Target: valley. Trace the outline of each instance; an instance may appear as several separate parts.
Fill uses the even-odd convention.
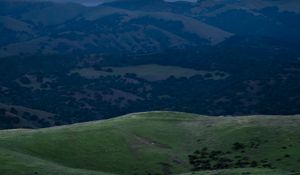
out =
[[[41,128],[109,118],[135,112],[159,110],[177,111],[209,115],[291,115],[300,113],[300,65],[299,4],[292,0],[255,0],[227,1],[203,0],[196,2],[181,1],[171,2],[160,0],[137,0],[97,1],[67,0],[63,1],[23,0],[1,0],[0,5],[0,86],[0,103],[9,106],[16,106],[45,112],[37,114],[23,115],[24,111],[20,110],[17,115],[10,113],[10,109],[0,108],[0,129],[23,128]],[[50,118],[45,113],[53,114]]]

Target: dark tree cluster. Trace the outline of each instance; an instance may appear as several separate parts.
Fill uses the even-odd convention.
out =
[[[9,110],[8,110],[4,108],[0,108],[0,128],[10,128],[17,124],[19,124],[20,120],[17,116],[12,115],[8,115],[8,113],[14,114],[18,112],[13,108],[12,108]]]
[[[244,144],[239,142],[232,143],[232,150],[227,152],[219,150],[210,150],[206,147],[202,148],[201,150],[197,150],[192,154],[188,156],[190,164],[192,165],[192,171],[216,170],[222,169],[235,168],[252,168],[257,167],[270,168],[274,168],[270,162],[266,159],[260,160],[254,160],[249,157],[245,155],[246,149],[257,149],[261,143],[252,141],[248,144]]]

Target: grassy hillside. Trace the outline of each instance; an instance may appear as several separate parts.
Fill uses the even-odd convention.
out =
[[[212,165],[222,158],[231,159],[234,165],[222,170],[214,170],[208,169],[195,174],[197,175],[220,174],[281,174],[297,174],[300,170],[300,116],[266,116],[234,117],[207,117],[184,113],[164,112],[151,112],[145,113],[132,114],[117,118],[108,120],[35,130],[6,130],[0,131],[0,172],[5,175],[38,174],[46,175],[51,174],[87,174],[100,175],[106,172],[117,174],[173,174],[188,173],[193,167],[189,162],[189,155],[204,154],[210,155],[215,154],[209,161]],[[243,168],[234,164],[246,162]],[[248,163],[256,161],[256,166],[251,167]]]
[[[228,78],[229,76],[227,73],[215,70],[215,71],[196,70],[192,69],[185,68],[173,66],[164,66],[153,64],[148,64],[144,65],[135,66],[121,67],[111,67],[103,68],[103,70],[95,70],[94,68],[90,68],[76,69],[70,72],[73,73],[77,73],[81,76],[88,79],[96,79],[102,76],[124,76],[129,73],[130,74],[134,74],[138,77],[144,79],[148,81],[156,81],[165,80],[172,76],[177,78],[181,78],[183,77],[188,78],[192,77],[196,75],[201,76],[204,78],[202,79],[211,80],[219,80]],[[108,73],[107,70],[111,70]]]

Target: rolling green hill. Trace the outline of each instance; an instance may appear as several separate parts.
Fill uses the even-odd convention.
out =
[[[183,113],[169,112],[147,112],[128,115],[108,120],[35,130],[24,129],[0,131],[0,169],[1,175],[32,175],[36,174],[43,175],[57,174],[62,175],[76,174],[81,175],[90,175],[121,174],[129,175],[138,174],[179,174],[190,175],[191,169],[196,167],[189,162],[193,157],[199,161],[209,160],[210,166],[202,168],[194,175],[229,174],[244,174],[269,175],[299,174],[300,170],[300,116],[256,116],[234,117],[209,117]],[[220,162],[228,162],[227,167],[220,168]]]

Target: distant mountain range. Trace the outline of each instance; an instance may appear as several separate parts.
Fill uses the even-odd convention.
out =
[[[32,1],[39,2],[48,2],[63,3],[74,3],[81,4],[87,6],[95,6],[105,3],[115,1],[113,0],[22,0],[25,1],[30,1],[34,2]]]
[[[220,43],[231,37],[236,35],[280,38],[300,42],[300,30],[299,15],[300,9],[299,4],[292,0],[284,1],[250,0],[234,1],[201,1],[197,3],[181,2],[171,3],[160,0],[124,0],[105,4],[95,7],[89,7],[73,4],[58,4],[46,2],[1,1],[0,14],[1,33],[7,34],[0,39],[0,57],[10,56],[40,54],[50,54],[80,52],[88,53],[92,52],[107,53],[125,52],[138,53],[158,52],[168,48],[184,48],[190,46],[213,45]],[[93,3],[97,1],[83,1],[87,3]]]
[[[128,0],[23,0],[24,1],[32,1],[41,2],[45,2],[49,1],[47,2],[64,3],[76,3],[88,6],[95,6],[105,3],[116,1],[130,1]],[[197,0],[164,0],[167,2],[175,2],[180,1],[193,2],[197,2]],[[19,1],[23,1],[21,0],[19,0]],[[148,0],[150,1],[152,0]]]

